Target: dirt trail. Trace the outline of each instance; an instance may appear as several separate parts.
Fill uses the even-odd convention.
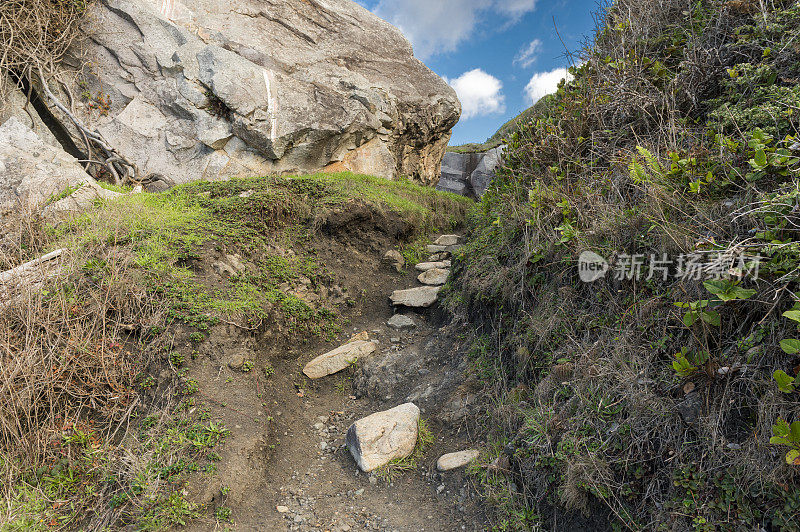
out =
[[[403,310],[418,326],[410,331],[395,331],[385,323],[394,314],[387,297],[393,290],[419,286],[413,267],[398,274],[391,265],[380,260],[384,251],[374,249],[349,249],[347,261],[330,249],[329,266],[352,294],[358,290],[362,296],[346,316],[351,321],[336,342],[316,341],[282,350],[275,338],[257,337],[234,326],[218,327],[200,348],[200,354],[190,368],[190,375],[200,383],[201,397],[215,419],[220,419],[232,433],[220,451],[221,458],[215,475],[197,475],[186,487],[191,498],[215,508],[231,508],[231,522],[203,518],[187,527],[192,530],[292,531],[430,531],[485,530],[485,521],[471,480],[462,469],[439,474],[434,465],[440,454],[476,447],[465,429],[464,412],[470,396],[463,383],[464,367],[460,357],[454,356],[461,348],[454,334],[438,325],[436,308],[419,313]],[[400,473],[391,481],[361,473],[343,443],[349,424],[363,416],[393,407],[412,399],[421,409],[436,438],[417,470]],[[302,365],[362,330],[379,342],[377,351],[361,366],[312,382],[301,376]],[[254,369],[244,374],[229,367],[232,352],[250,351],[255,361]],[[269,376],[262,370],[268,364],[275,369]]]

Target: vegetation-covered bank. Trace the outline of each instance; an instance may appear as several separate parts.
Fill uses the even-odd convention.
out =
[[[232,510],[223,503],[230,487],[221,487],[220,498],[212,508],[198,504],[185,487],[188,478],[203,486],[224,466],[222,444],[231,433],[210,412],[226,405],[209,402],[203,377],[193,372],[207,354],[208,338],[230,327],[263,347],[262,359],[242,359],[236,368],[236,379],[261,379],[258,398],[267,393],[262,382],[281,377],[305,385],[302,377],[274,375],[266,345],[278,349],[336,335],[346,322],[349,309],[358,309],[364,294],[344,287],[340,270],[357,272],[359,265],[346,261],[354,249],[364,249],[378,258],[393,246],[413,261],[429,232],[459,227],[471,201],[412,184],[350,174],[299,176],[191,183],[160,194],[131,194],[56,223],[26,216],[4,222],[0,236],[0,272],[55,249],[65,249],[54,277],[3,295],[0,301],[0,530],[158,530],[185,524],[198,517],[227,523]],[[272,417],[253,414],[266,439],[271,436]],[[341,266],[322,257],[341,257]]]
[[[798,197],[800,85],[800,7],[789,1],[619,1],[600,14],[595,40],[583,53],[573,81],[561,87],[543,110],[509,138],[505,166],[473,215],[469,242],[457,258],[447,302],[452,311],[477,325],[471,368],[494,399],[485,412],[494,445],[486,460],[492,467],[475,469],[497,511],[496,530],[615,530],[800,530],[800,388],[794,380],[800,370]],[[594,282],[580,281],[579,255],[589,250],[608,260],[609,272]]]

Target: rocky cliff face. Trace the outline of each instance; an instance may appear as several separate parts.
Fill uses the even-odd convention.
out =
[[[411,47],[399,31],[350,0],[103,0],[96,8],[86,31],[92,39],[73,54],[85,67],[60,95],[68,102],[72,93],[77,116],[107,139],[119,153],[137,165],[142,176],[159,173],[178,183],[194,180],[277,173],[350,170],[390,178],[406,175],[426,184],[435,184],[439,177],[439,165],[450,136],[449,132],[460,116],[460,104],[451,88],[413,56]],[[65,115],[53,109],[60,122],[70,124]],[[81,136],[74,131],[75,145],[83,146]]]
[[[442,160],[441,174],[437,189],[479,199],[486,190],[494,177],[497,169],[501,165],[502,157],[505,146],[500,146],[486,152],[472,153],[463,153],[447,152]]]

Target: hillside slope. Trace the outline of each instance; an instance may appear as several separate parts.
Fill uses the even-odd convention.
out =
[[[800,82],[800,9],[795,2],[715,1],[620,1],[600,15],[596,36],[572,82],[560,88],[545,112],[510,137],[505,167],[482,200],[470,223],[469,243],[456,260],[449,308],[476,327],[471,368],[493,401],[485,407],[494,445],[477,473],[497,509],[496,530],[752,530],[800,530],[800,397],[795,380],[799,371],[798,198]]]
[[[423,408],[430,452],[453,451],[466,444],[464,435],[452,434],[438,414],[456,391],[459,372],[448,366],[450,345],[443,344],[435,316],[421,309],[412,314],[417,328],[400,332],[385,325],[393,313],[388,294],[418,282],[413,265],[422,257],[430,234],[458,229],[472,201],[409,183],[347,173],[193,183],[158,194],[129,194],[60,219],[25,215],[3,219],[0,245],[0,530],[162,530],[188,524],[188,529],[313,530],[323,521],[330,527],[428,528],[445,532],[454,521],[479,527],[460,472],[435,482],[422,467],[438,456],[420,451],[411,459],[368,476],[359,473],[342,440],[349,424],[360,416],[393,407],[411,393]],[[342,343],[361,330],[376,341],[375,374],[362,375],[358,401],[353,381],[363,364],[352,364],[338,375],[312,381],[301,372],[304,363]],[[441,378],[450,380],[444,396],[421,395],[416,387]],[[53,250],[60,250],[53,260],[8,270]],[[395,485],[382,480],[402,480],[404,491],[397,505],[386,506],[386,498],[397,498]],[[409,263],[402,269],[383,259],[389,250]],[[399,367],[388,370],[383,359],[389,355]],[[421,344],[437,346],[420,356]],[[436,490],[447,481],[449,491]]]

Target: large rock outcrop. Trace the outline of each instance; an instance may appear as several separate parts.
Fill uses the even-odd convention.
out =
[[[85,67],[72,86],[79,118],[98,130],[119,153],[137,165],[142,175],[161,174],[176,182],[278,173],[349,170],[391,178],[404,175],[433,186],[438,180],[440,164],[453,126],[460,116],[460,105],[452,89],[414,56],[410,45],[398,30],[350,0],[103,0],[93,11],[85,30],[91,39],[74,53]],[[64,124],[70,124],[63,113],[53,110]],[[75,133],[75,143],[81,146],[81,137]]]
[[[49,201],[53,203],[47,207],[51,213],[77,209],[90,203],[97,198],[109,199],[120,195],[101,188],[92,177],[87,174],[76,159],[62,150],[45,142],[16,116],[12,116],[0,126],[0,219],[10,212],[19,210],[23,212],[28,212],[41,207]]]
[[[442,161],[441,176],[437,189],[479,199],[486,190],[494,177],[496,172],[502,161],[502,157],[505,146],[500,146],[484,152],[470,153],[460,153],[450,152],[446,153]]]

